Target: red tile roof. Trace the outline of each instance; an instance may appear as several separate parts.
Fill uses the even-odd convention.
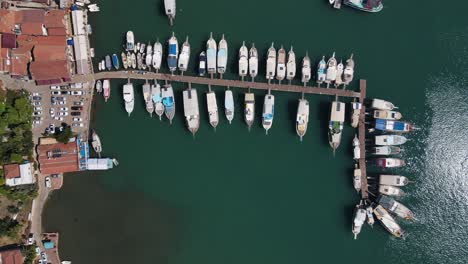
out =
[[[28,64],[31,60],[31,53],[30,49],[22,47],[21,48],[13,49],[11,51],[11,67],[10,74],[16,76],[27,76],[28,72],[27,68]]]
[[[8,10],[4,10],[0,9],[0,32],[7,33],[11,33],[13,28],[15,24],[15,16],[16,12]]]
[[[53,36],[66,36],[66,32],[65,28],[49,28],[47,29],[48,35]]]
[[[78,163],[78,152],[76,142],[72,142],[65,144],[61,143],[44,145],[39,145],[37,148],[40,172],[44,174],[57,174],[67,172],[73,172],[79,170]],[[48,158],[48,152],[53,150],[58,150],[63,154],[59,157],[53,158]]]
[[[63,29],[65,26],[64,21],[65,13],[66,15],[65,10],[51,10],[47,12],[46,11],[45,16],[44,23],[47,28],[53,27],[54,28],[58,28],[62,27]]]
[[[67,65],[67,61],[63,60],[59,60],[57,61],[33,61],[30,65],[30,71],[31,75],[34,80],[44,80],[57,79],[70,78],[70,74]]]
[[[45,18],[45,14],[44,10],[36,9],[27,9],[29,10],[24,10],[16,11],[15,22],[20,24],[30,22],[35,22],[44,23]]]
[[[0,252],[0,258],[1,264],[23,264],[23,261],[24,259],[21,253],[20,249],[8,249],[10,250],[5,250]]]
[[[4,174],[5,179],[9,179],[19,177],[20,175],[19,165],[17,164],[9,164],[3,166]]]
[[[37,61],[49,61],[62,60],[66,60],[66,47],[64,46],[48,45],[35,45],[33,50],[34,60]]]
[[[21,24],[21,33],[27,35],[33,35],[40,36],[44,35],[42,28],[43,24],[40,22],[26,22]]]
[[[1,42],[1,48],[16,48],[16,35],[11,33],[0,33],[1,39],[0,44]]]

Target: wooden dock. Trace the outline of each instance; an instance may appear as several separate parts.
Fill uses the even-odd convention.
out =
[[[360,80],[359,84],[360,92],[359,102],[361,103],[362,107],[360,113],[358,127],[358,137],[360,145],[360,158],[358,162],[359,163],[359,167],[361,171],[361,199],[368,199],[368,187],[367,176],[366,163],[365,140],[365,135],[366,131],[365,124],[365,110],[364,101],[366,97],[366,80]]]

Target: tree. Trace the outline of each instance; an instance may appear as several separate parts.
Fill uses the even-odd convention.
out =
[[[73,134],[70,126],[65,126],[62,132],[59,132],[55,134],[55,137],[58,142],[64,143],[68,143],[70,138],[74,135]]]
[[[21,252],[24,257],[25,257],[24,262],[24,264],[32,264],[36,257],[35,246],[36,245],[23,245],[21,249]]]
[[[9,205],[7,208],[7,211],[12,214],[17,214],[19,212],[19,208],[13,205]]]
[[[4,217],[6,218],[0,219],[0,236],[6,236],[12,238],[16,238],[18,231],[21,227],[21,223],[20,225],[19,222],[9,217]]]

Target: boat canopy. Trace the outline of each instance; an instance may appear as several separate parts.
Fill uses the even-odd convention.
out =
[[[404,122],[398,121],[389,120],[381,119],[376,119],[375,122],[375,128],[378,130],[387,131],[385,130],[401,131],[405,131],[407,130],[406,125]]]
[[[165,99],[164,97],[162,101],[164,106],[169,107],[173,105],[174,103],[174,101],[172,97],[166,97]]]
[[[169,54],[172,55],[176,55],[177,53],[177,45],[175,44],[170,44],[169,47]]]
[[[161,98],[160,94],[154,94],[152,97],[153,102],[158,103],[156,102],[160,102],[162,98]]]

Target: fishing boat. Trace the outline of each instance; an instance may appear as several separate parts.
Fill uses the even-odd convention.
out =
[[[354,74],[354,64],[353,55],[352,53],[350,57],[347,61],[346,59],[346,65],[343,74],[343,81],[345,85],[349,85],[349,83],[353,80]]]
[[[132,68],[135,69],[136,69],[137,63],[137,61],[135,53],[132,53],[131,56],[132,64]]]
[[[390,120],[398,120],[402,118],[402,116],[400,112],[393,111],[387,110],[374,110],[373,112],[373,116],[374,118]]]
[[[404,136],[396,135],[377,135],[379,136],[375,136],[375,145],[382,146],[396,146],[404,144],[407,140]]]
[[[172,74],[177,68],[178,50],[178,42],[176,37],[175,36],[174,32],[173,31],[172,36],[169,40],[169,47],[168,58],[167,60],[168,66]]]
[[[335,87],[339,87],[342,83],[343,85],[343,80],[342,78],[344,67],[343,63],[340,60],[340,62],[337,66],[337,70],[335,83]]]
[[[106,55],[105,58],[105,65],[107,70],[110,71],[112,68],[112,61],[110,56],[108,55]]]
[[[379,158],[375,160],[375,165],[384,168],[389,168],[400,167],[405,166],[405,161],[401,159],[393,158]]]
[[[401,148],[396,146],[376,146],[371,149],[370,153],[376,155],[393,155],[398,154],[401,152]]]
[[[409,182],[408,178],[404,176],[396,175],[380,175],[379,178],[379,184],[383,185],[396,186],[406,186]]]
[[[278,51],[277,60],[277,62],[276,79],[280,81],[280,82],[285,78],[286,72],[286,53],[282,45],[281,47]]]
[[[175,18],[176,12],[176,0],[164,0],[164,2],[165,12],[168,17],[170,25],[172,26]]]
[[[374,124],[375,129],[384,132],[388,132],[405,133],[413,131],[415,128],[413,125],[407,122],[401,121],[392,120],[380,119],[375,119]]]
[[[102,84],[101,80],[97,80],[96,85],[95,84],[96,91],[97,93],[101,93],[102,91]]]
[[[159,84],[155,82],[155,83],[152,87],[151,95],[154,107],[154,110],[157,115],[158,115],[160,120],[161,120],[163,114],[165,109],[163,104],[162,102],[162,98],[161,89]]]
[[[389,232],[394,236],[399,238],[403,237],[404,233],[400,226],[398,224],[388,212],[380,205],[378,205],[378,206],[374,208],[374,214],[388,232]]]
[[[329,143],[332,148],[334,152],[338,147],[340,145],[342,132],[343,131],[345,116],[345,103],[337,101],[333,101],[335,102],[332,102],[330,118],[329,126],[329,130],[328,134],[329,138]]]
[[[209,115],[209,121],[211,125],[215,130],[219,122],[219,117],[217,103],[216,96],[214,92],[213,91],[209,91],[206,96],[208,113]]]
[[[303,137],[306,133],[309,119],[309,103],[307,100],[303,99],[299,99],[299,101],[296,119],[296,130],[297,134],[300,138],[301,142]]]
[[[273,42],[271,46],[268,50],[267,57],[266,75],[266,79],[271,80],[275,78],[276,68],[276,49],[274,48],[274,44]]]
[[[357,128],[359,124],[359,119],[361,112],[362,104],[358,102],[351,102],[352,109],[351,116],[351,125],[353,128]]]
[[[383,8],[382,0],[343,0],[344,4],[356,9],[367,12],[378,12],[382,10]]]
[[[206,53],[203,51],[202,51],[199,56],[199,65],[198,70],[199,76],[204,76],[206,73]]]
[[[106,103],[110,96],[110,81],[107,79],[106,78],[103,82],[103,95]]]
[[[404,195],[405,193],[398,187],[386,185],[380,185],[378,191],[379,189],[379,193],[382,194],[390,196],[394,196],[399,197]]]
[[[371,207],[370,205],[366,207],[366,210],[367,222],[372,228],[375,221],[373,215],[373,210],[372,205]]]
[[[325,61],[325,56],[323,56],[318,65],[317,70],[317,82],[319,85],[323,83],[326,79],[326,71],[327,65]]]
[[[362,185],[362,171],[356,166],[355,170],[354,168],[353,181],[353,185],[355,189],[358,193],[361,191]]]
[[[253,93],[246,93],[245,96],[245,105],[244,114],[245,120],[248,126],[249,131],[254,121],[255,115],[255,98]]]
[[[178,66],[178,67],[181,72],[185,72],[187,70],[190,56],[190,45],[188,41],[188,36],[187,36],[185,41],[182,46],[181,52],[179,57]]]
[[[296,72],[296,59],[294,51],[292,45],[291,48],[289,52],[288,53],[288,60],[286,66],[287,71],[286,78],[290,81],[295,78]]]
[[[394,104],[390,102],[384,100],[378,99],[373,99],[371,103],[371,108],[377,109],[380,110],[391,110],[399,108],[395,106],[394,105]]]
[[[217,69],[218,73],[222,75],[223,74],[226,72],[227,63],[228,49],[228,45],[226,40],[225,39],[224,35],[223,33],[222,38],[219,43],[219,47],[217,57]]]
[[[146,46],[146,44],[145,43],[141,43],[139,51],[141,54],[144,54]]]
[[[183,93],[184,117],[185,115],[188,130],[194,135],[198,131],[200,122],[199,109],[199,107],[197,93],[196,89],[188,89],[183,91]]]
[[[133,51],[135,47],[134,38],[134,33],[132,31],[128,31],[126,34],[126,50],[129,51]]]
[[[144,101],[146,106],[146,110],[152,115],[154,108],[152,101],[151,94],[151,87],[149,83],[147,81],[142,87]]]
[[[137,67],[140,71],[143,67],[142,53],[141,55],[141,53],[137,53],[136,57],[137,63],[136,61]]]
[[[248,55],[249,55],[247,47],[245,45],[245,41],[244,41],[239,51],[239,76],[244,77],[248,74],[248,63],[249,65],[248,59]]]
[[[150,68],[152,65],[152,54],[153,56],[152,46],[149,42],[146,49],[146,55],[145,62],[147,67]]]
[[[213,33],[210,33],[210,37],[208,41],[207,42],[207,70],[209,74],[214,74],[216,73],[216,69],[217,49],[217,45],[215,40],[213,39],[212,34]]]
[[[366,210],[362,208],[362,206],[361,204],[357,204],[355,210],[353,220],[352,231],[354,235],[354,239],[357,239],[358,234],[360,233],[363,225],[366,219]]]
[[[308,53],[305,54],[307,55],[303,58],[302,63],[302,75],[301,82],[303,82],[305,84],[309,82],[311,78],[311,64],[310,59],[308,55]]]
[[[268,131],[271,127],[273,122],[274,114],[274,96],[270,94],[266,94],[268,95],[265,95],[263,111],[262,118],[262,124],[265,130],[267,135],[268,135]]]
[[[250,75],[252,79],[256,77],[258,73],[258,55],[257,50],[254,45],[253,43],[252,46],[249,51],[249,75]]]
[[[414,213],[408,208],[399,202],[390,197],[383,195],[379,195],[377,199],[377,202],[383,207],[390,212],[391,212],[400,217],[407,220],[413,220],[414,218]]]
[[[152,64],[153,68],[157,71],[159,71],[161,67],[161,65],[163,54],[163,49],[161,43],[158,41],[157,40],[154,44],[153,49]]]
[[[121,54],[122,64],[124,69],[127,69],[128,68],[128,64],[127,57],[125,52],[122,52]]]
[[[93,128],[92,135],[92,146],[95,152],[100,156],[100,154],[102,151],[102,146],[100,138],[94,129]]]
[[[229,122],[230,125],[234,117],[234,103],[233,94],[231,90],[226,90],[225,93],[225,113],[226,117]]]
[[[174,118],[175,114],[175,109],[176,105],[175,104],[175,100],[172,86],[169,83],[162,88],[162,93],[161,91],[162,97],[162,102],[164,106],[164,111],[166,116],[169,120],[171,125],[172,123],[172,119]]]
[[[328,86],[328,85],[336,80],[337,70],[337,61],[335,57],[335,51],[330,59],[329,59],[327,63],[327,67],[326,74],[325,83],[327,83],[327,88]]]
[[[134,106],[134,90],[133,85],[132,83],[128,83],[123,86],[123,97],[125,104],[125,108],[129,116],[133,112]]]

